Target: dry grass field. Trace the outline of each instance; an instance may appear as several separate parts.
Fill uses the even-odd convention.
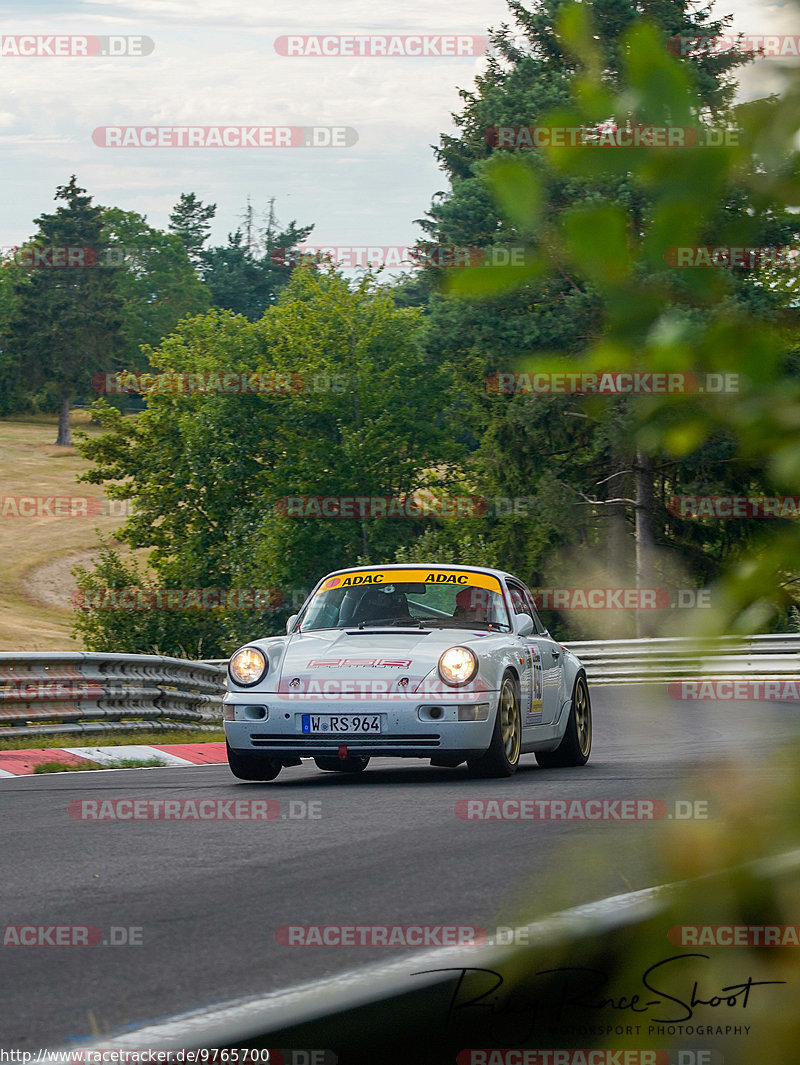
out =
[[[112,505],[118,514],[108,513],[108,502],[100,486],[77,482],[77,476],[89,466],[73,447],[55,447],[56,416],[39,415],[0,420],[0,651],[69,650],[81,647],[71,635],[71,597],[76,586],[69,570],[78,563],[90,564],[97,552],[99,532],[107,536],[123,524],[118,501]],[[79,428],[91,434],[102,430],[89,424],[87,412],[72,411],[73,434]],[[76,516],[58,516],[59,508],[67,514],[74,512]]]
[[[90,565],[97,553],[100,532],[107,537],[124,522],[119,501],[112,504],[111,514],[101,487],[76,481],[88,465],[73,447],[55,447],[56,417],[32,416],[0,420],[0,652],[80,650],[82,645],[71,635],[72,597],[76,585],[70,570],[77,564]],[[0,750],[68,746],[198,742],[223,740],[223,732],[199,733],[178,729],[132,735],[123,731],[100,734],[0,738]],[[99,427],[91,425],[85,411],[72,411],[72,427],[90,434],[102,432]],[[130,554],[123,545],[118,545],[122,555]],[[142,561],[147,552],[135,552]]]

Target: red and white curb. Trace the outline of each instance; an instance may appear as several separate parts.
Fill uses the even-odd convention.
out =
[[[38,764],[56,762],[71,766],[113,765],[122,759],[134,759],[140,761],[159,760],[167,767],[207,764],[223,764],[227,762],[225,742],[155,745],[133,745],[56,748],[0,751],[0,777],[31,775]]]

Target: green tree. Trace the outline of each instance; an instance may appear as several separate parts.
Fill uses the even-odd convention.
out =
[[[216,214],[216,204],[205,205],[194,193],[183,193],[170,214],[170,231],[180,239],[192,263],[198,268],[202,262],[203,246],[210,234],[211,222]]]
[[[255,239],[252,230],[248,239],[249,225],[229,235],[226,245],[210,248],[203,255],[203,277],[215,306],[233,311],[255,322],[275,302],[279,293],[289,281],[292,263],[292,250],[307,239],[314,226],[298,227],[293,220],[286,228],[277,232],[268,228],[261,240]]]
[[[113,278],[121,304],[121,324],[122,342],[117,365],[108,365],[106,369],[113,370],[123,366],[131,369],[146,368],[147,362],[141,346],[154,347],[174,329],[181,318],[207,311],[210,302],[207,290],[196,274],[183,243],[176,234],[166,233],[150,226],[143,215],[117,208],[108,208],[103,211],[103,247],[100,258],[100,269],[107,269]]]
[[[19,270],[14,261],[13,255],[9,255],[4,261],[0,262],[0,416],[4,416],[24,409],[30,401],[30,395],[23,382],[18,357],[10,347],[11,339],[11,325],[16,315],[21,281]]]
[[[275,390],[254,394],[150,393],[147,410],[133,419],[99,401],[97,406],[108,432],[81,444],[82,452],[95,464],[87,479],[108,484],[110,495],[132,500],[135,509],[121,536],[133,548],[150,548],[151,576],[139,575],[138,584],[155,581],[159,587],[273,589],[285,600],[283,610],[166,613],[157,620],[118,611],[78,610],[76,625],[88,645],[146,650],[156,633],[162,651],[201,645],[206,655],[227,653],[236,643],[257,633],[276,629],[291,610],[293,590],[308,588],[326,569],[356,561],[390,560],[400,545],[413,543],[425,522],[412,518],[324,518],[304,510],[296,517],[286,497],[403,497],[419,488],[447,486],[446,464],[458,457],[441,417],[446,378],[426,360],[417,342],[423,319],[417,310],[396,308],[388,291],[368,275],[352,287],[335,271],[297,269],[277,302],[257,323],[218,309],[184,321],[150,357],[160,370],[281,374]],[[110,555],[92,572],[81,576],[84,591],[134,582],[136,574]]]
[[[59,412],[57,445],[70,445],[70,404],[75,394],[88,394],[93,376],[117,356],[122,344],[122,305],[109,272],[87,266],[71,266],[35,266],[15,284],[16,304],[9,329],[8,346],[31,390],[39,386],[56,402]],[[31,242],[49,256],[69,254],[64,249],[89,249],[85,262],[91,262],[89,254],[102,246],[102,211],[78,185],[73,174],[67,185],[58,187],[55,198],[65,202],[53,212],[34,219],[39,231]]]

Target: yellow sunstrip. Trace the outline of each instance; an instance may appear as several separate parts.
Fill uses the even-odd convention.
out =
[[[501,587],[498,579],[486,574],[464,571],[420,568],[413,569],[384,570],[376,569],[369,569],[330,577],[323,582],[316,594],[343,587],[406,583],[421,583],[459,587],[478,587],[501,593]]]

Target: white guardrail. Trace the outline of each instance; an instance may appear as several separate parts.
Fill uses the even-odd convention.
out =
[[[136,732],[179,728],[202,732],[220,728],[225,671],[222,666],[155,655],[66,652],[0,652],[0,736],[95,734],[116,730]]]
[[[125,731],[160,730],[177,727],[201,732],[220,727],[226,660],[190,661],[161,656],[70,652],[0,652],[0,736],[99,733],[113,729]],[[574,642],[567,644],[585,665],[590,684],[663,683],[686,679],[758,678],[766,680],[800,678],[800,633],[708,639],[693,637]]]
[[[704,639],[700,637],[654,638],[629,640],[573,642],[566,644],[581,660],[585,667],[590,684],[612,684],[646,682],[665,683],[687,679],[757,678],[762,680],[800,678],[800,633],[774,635],[770,634],[745,637],[729,636]]]

